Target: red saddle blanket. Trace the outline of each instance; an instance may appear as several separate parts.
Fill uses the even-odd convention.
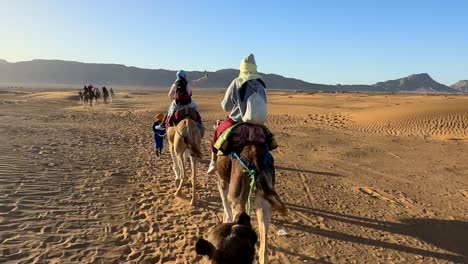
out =
[[[245,123],[239,123],[225,130],[217,140],[213,146],[220,151],[222,155],[227,155],[231,151],[246,144],[257,143],[257,144],[268,143],[270,150],[277,148],[277,145],[272,133],[265,126],[261,125],[257,125]]]
[[[174,114],[166,119],[166,125],[169,126],[176,125],[185,118],[188,117],[198,123],[201,123],[201,117],[200,115],[195,109],[186,107],[186,108],[179,109],[174,112]]]

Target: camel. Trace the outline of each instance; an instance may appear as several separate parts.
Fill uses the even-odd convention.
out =
[[[88,103],[91,108],[93,104],[94,94],[92,91],[86,91],[88,90],[84,91],[83,96],[83,104],[84,108]]]
[[[107,89],[105,88],[107,87],[103,87],[102,90],[102,94],[104,103],[107,104],[108,102],[109,97],[110,99],[110,95]]]
[[[257,235],[253,229],[251,224],[251,220],[248,214],[243,213],[239,215],[234,223],[222,223],[217,225],[208,232],[207,240],[201,237],[197,241],[195,247],[197,254],[208,256],[211,261],[218,264],[250,264],[254,262],[255,249],[255,245],[258,239]]]
[[[184,179],[186,176],[186,157],[188,153],[189,155],[191,170],[192,196],[191,203],[192,206],[196,205],[197,200],[196,195],[196,184],[197,160],[202,158],[201,149],[201,141],[203,133],[197,123],[187,116],[175,126],[168,127],[167,132],[169,143],[169,148],[173,163],[173,168],[175,175],[175,184],[177,189],[175,195],[180,197]]]
[[[224,215],[223,222],[232,222],[233,219],[246,212],[246,206],[250,196],[250,189],[251,173],[255,175],[255,203],[258,225],[260,243],[259,250],[259,263],[264,264],[268,263],[268,252],[267,237],[272,215],[273,208],[286,216],[287,210],[274,188],[275,183],[274,160],[267,148],[267,143],[247,143],[238,147],[233,150],[242,161],[249,168],[245,168],[237,158],[226,155],[218,156],[217,167],[217,171],[219,176],[218,187],[221,197],[224,210]]]
[[[95,88],[94,97],[95,100],[96,106],[100,100],[101,96],[101,93],[98,87]]]

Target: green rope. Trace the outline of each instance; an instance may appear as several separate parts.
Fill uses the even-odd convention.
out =
[[[247,164],[241,159],[236,152],[232,152],[231,155],[231,157],[233,157],[237,159],[243,167],[245,172],[247,172],[250,176],[251,179],[250,180],[249,187],[250,185],[248,200],[247,210],[249,215],[250,215],[251,209],[251,196],[256,182],[255,179],[255,171],[249,168]]]

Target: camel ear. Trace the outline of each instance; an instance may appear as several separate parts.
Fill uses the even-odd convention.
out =
[[[195,246],[196,253],[200,255],[205,255],[209,257],[210,259],[212,258],[214,254],[216,249],[215,248],[211,243],[206,240],[202,238],[199,238]]]
[[[240,225],[243,225],[248,227],[251,228],[251,219],[249,215],[247,213],[243,212],[237,217],[237,219],[236,223]]]

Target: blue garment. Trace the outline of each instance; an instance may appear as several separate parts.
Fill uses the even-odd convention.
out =
[[[160,125],[163,122],[161,121],[155,121],[152,126],[153,131],[154,135],[154,145],[156,149],[161,150],[162,150],[163,147],[164,137],[166,134],[166,130],[165,128],[161,128]]]

